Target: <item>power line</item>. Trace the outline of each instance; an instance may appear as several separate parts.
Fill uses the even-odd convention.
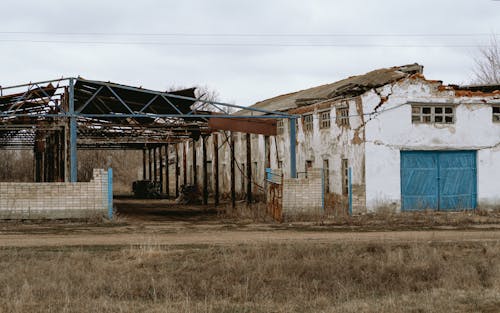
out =
[[[15,43],[26,44],[30,43],[53,44],[78,44],[101,45],[141,45],[164,46],[206,47],[328,47],[375,48],[379,47],[380,48],[466,48],[489,47],[491,45],[461,44],[349,44],[327,43],[266,43],[260,42],[248,43],[212,42],[208,43],[188,42],[172,42],[150,41],[99,41],[65,40],[52,40],[8,39],[0,39],[0,43]]]
[[[467,37],[490,36],[500,36],[500,34],[492,33],[189,33],[185,32],[167,33],[113,32],[69,32],[47,31],[0,31],[0,34],[11,35],[50,35],[85,36],[154,36],[177,37]]]

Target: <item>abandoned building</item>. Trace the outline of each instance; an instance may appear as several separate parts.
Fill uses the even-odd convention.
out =
[[[392,211],[428,209],[441,210],[454,210],[479,207],[486,208],[500,205],[500,200],[496,180],[500,173],[500,86],[466,86],[444,85],[441,81],[427,80],[423,75],[423,66],[412,64],[404,66],[376,70],[363,75],[355,76],[337,82],[279,96],[259,102],[250,107],[285,112],[298,116],[295,128],[297,176],[303,179],[302,187],[282,196],[285,200],[294,193],[296,204],[283,205],[283,211],[309,208],[314,197],[305,177],[315,169],[323,171],[321,210],[346,210],[350,201],[353,214],[388,209]],[[232,133],[236,154],[236,193],[243,195],[254,192],[254,197],[265,197],[266,168],[280,169],[285,177],[290,177],[290,141],[290,119],[277,120],[277,136],[271,136],[243,133]],[[227,167],[231,162],[229,145],[222,145],[217,154],[222,168],[219,187],[222,193],[229,194],[231,177]],[[227,136],[214,133],[207,140],[209,148],[214,138],[223,143]],[[265,114],[242,110],[234,114]],[[184,143],[184,149],[191,150],[193,144]],[[201,154],[202,146],[200,141],[195,147]],[[209,163],[213,158],[213,149],[208,156]]]
[[[282,95],[245,107],[210,101],[211,110],[200,109],[192,89],[169,93],[78,78],[36,83],[3,88],[0,97],[0,148],[33,150],[35,181],[50,185],[0,182],[0,207],[4,213],[19,210],[21,215],[56,205],[43,199],[45,195],[59,196],[58,203],[69,203],[76,213],[84,202],[99,210],[112,210],[112,178],[107,171],[96,171],[90,184],[77,181],[77,151],[89,149],[125,149],[142,151],[142,163],[134,179],[159,183],[159,192],[166,197],[178,197],[182,186],[198,186],[203,204],[230,199],[233,206],[238,199],[248,202],[267,201],[270,213],[278,220],[283,214],[310,213],[360,214],[382,210],[401,211],[430,209],[435,210],[452,210],[497,207],[500,203],[496,182],[500,169],[500,85],[468,86],[446,85],[439,81],[425,79],[422,65],[412,64],[377,70],[328,84]],[[35,199],[18,199],[20,188],[31,193],[44,195]],[[77,188],[100,191],[96,197],[86,193],[74,193]],[[58,212],[66,217],[65,205]],[[240,108],[231,114],[229,108]]]

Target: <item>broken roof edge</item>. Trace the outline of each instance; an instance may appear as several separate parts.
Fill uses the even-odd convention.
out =
[[[275,111],[290,112],[299,107],[313,105],[317,103],[347,96],[352,97],[362,94],[367,91],[413,75],[423,75],[424,66],[417,63],[378,69],[359,75],[352,76],[338,81],[284,94],[260,101],[248,107],[248,110],[244,109],[234,113],[234,115],[243,115],[253,108],[267,108]]]

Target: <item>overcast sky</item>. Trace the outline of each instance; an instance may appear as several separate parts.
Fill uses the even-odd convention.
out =
[[[2,16],[0,20],[0,85],[6,86],[14,84],[77,75],[90,79],[110,81],[161,90],[174,86],[206,85],[219,92],[221,100],[246,105],[281,94],[331,82],[378,68],[417,62],[425,66],[424,72],[427,78],[442,80],[446,83],[470,83],[474,57],[478,45],[487,45],[492,33],[500,34],[500,1],[486,0],[382,0],[378,1],[358,0],[335,1],[331,0],[266,0],[241,1],[231,0],[196,0],[170,1],[166,0],[114,1],[95,0],[75,1],[50,0],[36,1],[3,0],[1,4]]]

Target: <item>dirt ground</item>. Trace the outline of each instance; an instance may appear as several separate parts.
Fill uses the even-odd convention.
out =
[[[352,218],[342,217],[316,217],[309,221],[296,220],[280,223],[237,217],[223,213],[223,207],[177,205],[171,200],[153,200],[115,199],[115,206],[118,214],[114,221],[93,220],[87,221],[8,221],[0,223],[0,246],[7,247],[63,246],[80,246],[97,245],[101,246],[124,245],[142,245],[146,244],[161,245],[235,245],[248,243],[333,242],[430,242],[477,241],[500,241],[500,216],[496,213],[474,212],[440,213],[429,212],[409,214],[362,216]]]
[[[0,312],[171,312],[175,313],[256,312],[357,312],[436,312],[500,312],[500,213],[479,211],[450,213],[422,212],[407,214],[381,214],[350,217],[315,216],[286,218],[282,224],[267,219],[260,205],[245,209],[243,202],[236,210],[225,211],[226,207],[176,205],[170,200],[138,200],[122,198],[115,201],[117,215],[111,222],[101,217],[83,221],[0,221]]]

